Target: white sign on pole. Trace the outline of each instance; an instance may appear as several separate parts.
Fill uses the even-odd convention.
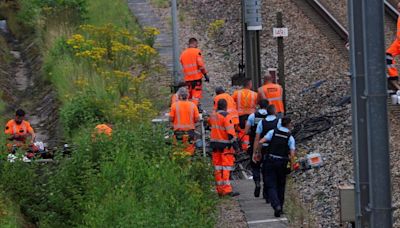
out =
[[[288,35],[288,28],[273,28],[273,37],[287,37]]]

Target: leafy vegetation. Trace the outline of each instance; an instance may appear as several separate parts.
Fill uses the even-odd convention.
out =
[[[43,57],[43,76],[56,87],[61,105],[61,118],[66,138],[72,142],[71,155],[66,159],[62,156],[57,157],[57,163],[50,165],[17,163],[0,163],[0,190],[5,192],[5,199],[9,198],[18,204],[22,213],[33,223],[41,227],[213,227],[214,221],[215,195],[212,191],[212,173],[209,162],[198,158],[174,157],[170,142],[165,141],[163,128],[154,127],[149,120],[157,114],[157,107],[149,93],[149,82],[152,75],[158,72],[156,50],[152,47],[156,36],[159,32],[153,28],[139,28],[129,11],[124,0],[20,0],[19,20],[32,30]],[[109,122],[114,124],[112,138],[92,135],[95,124]],[[0,200],[0,223],[2,227],[8,224],[9,219],[2,220],[1,211],[2,205]]]

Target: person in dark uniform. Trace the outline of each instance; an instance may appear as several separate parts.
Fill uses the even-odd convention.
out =
[[[274,105],[269,105],[267,108],[267,113],[268,113],[267,117],[258,123],[256,131],[255,142],[258,143],[260,139],[262,139],[269,131],[281,126],[281,119],[277,118],[276,114],[276,110]],[[257,158],[260,159],[264,157],[268,152],[268,148],[269,144],[267,143],[263,143],[261,149],[262,150],[257,150],[257,145],[254,146],[254,148],[252,160],[254,163]],[[263,193],[264,199],[267,201],[265,202],[270,204],[266,185],[266,181],[264,179],[264,186]],[[262,176],[266,176],[264,165],[262,168]]]
[[[263,164],[265,172],[264,180],[267,188],[269,200],[274,210],[275,217],[279,217],[281,216],[284,203],[284,199],[286,180],[286,176],[290,171],[290,167],[288,170],[288,162],[294,165],[295,149],[295,140],[289,129],[292,127],[290,118],[284,117],[281,122],[281,126],[279,126],[275,129],[268,132],[259,142],[258,147],[267,142],[269,143],[268,152],[265,156]]]
[[[248,152],[251,159],[253,156],[253,146],[255,141],[256,133],[256,129],[259,123],[260,122],[268,116],[267,108],[269,103],[268,100],[264,99],[258,102],[259,108],[255,113],[249,115],[247,119],[246,125],[244,131],[249,134],[250,142]],[[250,164],[255,184],[254,196],[259,198],[261,187],[261,161],[255,161],[251,160]]]

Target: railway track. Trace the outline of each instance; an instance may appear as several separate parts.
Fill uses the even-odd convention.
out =
[[[346,28],[329,10],[329,9],[322,4],[320,0],[301,0],[299,1],[294,1],[298,6],[303,11],[305,15],[311,19],[317,28],[324,32],[328,38],[332,41],[333,45],[340,49],[345,50],[344,45],[348,39],[348,32]],[[399,13],[392,3],[387,0],[385,0],[384,3],[386,15],[389,19],[390,17],[394,23],[396,23]]]
[[[389,1],[386,0],[384,1],[385,9],[386,14],[394,20],[394,22],[396,22],[399,15],[399,12],[397,10]]]
[[[329,39],[335,47],[343,50],[343,53],[347,54],[348,52],[345,48],[345,44],[348,39],[348,32],[344,25],[343,26],[328,9],[318,0],[302,0],[298,1],[295,1],[299,7],[314,23],[317,28],[324,32]],[[386,17],[396,23],[399,13],[395,7],[389,1],[385,0],[384,3]],[[392,105],[390,99],[388,99],[388,103],[389,111],[393,112],[396,115],[400,115],[400,105]]]
[[[294,2],[313,23],[319,30],[323,32],[330,41],[334,47],[342,51],[347,56],[347,51],[345,45],[348,39],[348,32],[344,26],[340,23],[320,1],[316,0],[296,0],[292,2]]]

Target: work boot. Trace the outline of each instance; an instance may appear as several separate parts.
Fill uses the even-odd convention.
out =
[[[261,186],[259,181],[256,181],[255,184],[254,196],[257,198],[260,196]]]
[[[231,192],[226,195],[233,197],[238,196],[241,194],[238,192]]]
[[[281,206],[276,206],[278,207],[274,208],[274,216],[276,217],[280,217],[282,213],[282,209]]]
[[[263,192],[263,197],[265,200],[267,205],[268,204],[270,203],[267,191],[264,187]]]

